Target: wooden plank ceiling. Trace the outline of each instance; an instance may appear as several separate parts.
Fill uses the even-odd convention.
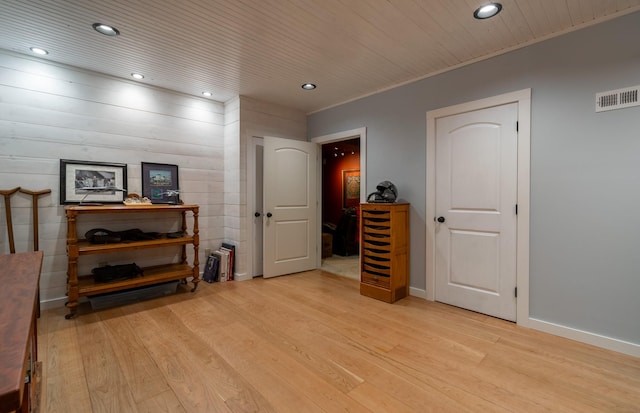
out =
[[[240,94],[312,112],[503,52],[624,14],[640,11],[640,0],[502,0],[503,12],[493,19],[480,21],[473,18],[473,10],[486,1],[480,0],[106,0],[0,0],[0,49],[29,54],[29,47],[38,46],[51,52],[44,59],[125,78],[135,71],[146,75],[142,82],[197,96],[204,90],[214,93],[211,98],[223,102]],[[120,36],[108,37],[95,32],[91,25],[97,22],[113,25],[122,32]],[[311,81],[319,86],[314,92],[304,91],[299,85]]]

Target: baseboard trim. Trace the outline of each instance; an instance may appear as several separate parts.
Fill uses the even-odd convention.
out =
[[[605,349],[640,358],[640,345],[622,340],[609,337],[586,331],[530,317],[518,321],[518,325],[523,327],[532,329],[573,340],[586,344],[593,345]],[[410,287],[410,295],[426,299],[426,290],[418,289]]]
[[[40,301],[40,306],[41,310],[46,310],[60,308],[64,307],[67,300],[67,296],[63,296],[65,297],[62,297],[50,299]]]
[[[635,357],[640,357],[640,345],[625,341],[565,326],[529,317],[526,327],[577,341]]]
[[[410,287],[410,296],[412,296],[420,298],[427,300],[427,294],[425,289],[419,289],[414,287]]]
[[[234,273],[234,281],[246,281],[252,279],[252,277],[246,272],[242,273]]]

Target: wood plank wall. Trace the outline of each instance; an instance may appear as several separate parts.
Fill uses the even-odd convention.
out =
[[[41,285],[41,297],[44,307],[62,305],[66,291],[66,224],[63,206],[59,202],[59,159],[126,163],[128,167],[128,192],[141,193],[141,161],[178,164],[181,197],[186,203],[200,204],[200,236],[203,256],[204,246],[218,245],[224,236],[224,107],[222,103],[176,93],[127,80],[108,77],[8,52],[0,52],[0,190],[20,186],[31,190],[52,189],[52,194],[39,198],[40,247],[45,253]],[[33,250],[31,197],[18,192],[11,199],[16,252]],[[132,256],[106,257],[110,260],[134,261],[140,265],[166,259],[172,252],[146,252]],[[113,229],[138,227],[148,231],[154,230],[154,223],[143,220],[117,223],[99,221],[85,225],[114,225]],[[0,202],[0,253],[9,253],[4,203]],[[92,266],[91,256],[83,260],[84,272]],[[95,260],[105,260],[104,256],[95,256]]]

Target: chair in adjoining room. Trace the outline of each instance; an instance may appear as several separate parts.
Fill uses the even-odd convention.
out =
[[[333,253],[342,256],[357,255],[359,251],[358,238],[357,240],[358,228],[358,218],[356,208],[345,208],[333,234]]]

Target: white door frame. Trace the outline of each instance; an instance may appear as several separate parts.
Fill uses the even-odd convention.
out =
[[[253,224],[254,214],[258,209],[261,213],[264,206],[256,206],[256,188],[257,184],[255,180],[256,172],[256,166],[255,162],[257,149],[257,146],[264,146],[264,141],[263,137],[251,136],[247,145],[247,209],[247,266],[246,279],[250,279],[262,274],[256,274],[256,268],[254,264],[256,243]],[[258,244],[262,249],[262,238]]]
[[[312,138],[311,141],[321,145],[333,142],[341,141],[359,137],[360,141],[360,202],[365,202],[366,198],[366,127],[363,127],[339,132],[331,134]],[[322,208],[318,208],[318,221],[320,228],[318,231],[318,236],[322,237]],[[319,185],[319,194],[318,199],[319,205],[322,205],[322,185]],[[318,254],[318,259],[317,268],[321,267],[321,254]],[[322,245],[321,239],[319,239],[318,245]]]
[[[436,147],[436,122],[438,118],[510,103],[518,103],[518,156],[517,202],[518,206],[517,223],[516,256],[516,276],[518,292],[516,321],[518,325],[527,326],[529,318],[529,260],[530,184],[530,128],[531,118],[530,114],[531,88],[517,91],[475,101],[429,111],[426,115],[427,120],[426,171],[427,178],[426,185],[426,298],[431,301],[435,301],[435,233],[436,227],[434,221],[436,205],[435,199]]]

